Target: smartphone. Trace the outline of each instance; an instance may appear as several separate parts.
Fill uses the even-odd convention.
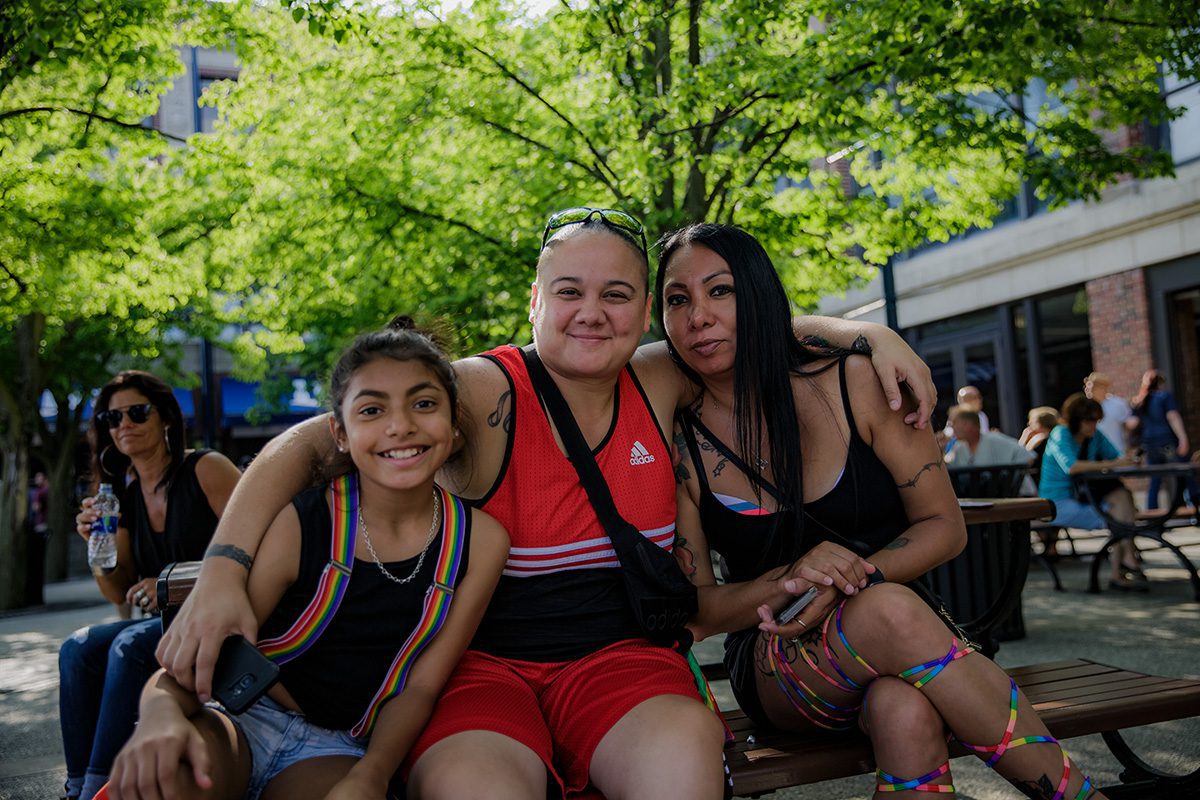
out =
[[[818,589],[811,586],[808,590],[799,596],[778,615],[777,623],[781,625],[789,623],[803,611],[818,595]]]
[[[242,636],[234,635],[224,641],[214,669],[212,697],[233,714],[240,714],[253,705],[279,678],[279,667],[265,656]]]

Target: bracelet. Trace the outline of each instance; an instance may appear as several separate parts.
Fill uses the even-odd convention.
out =
[[[223,557],[231,559],[250,571],[253,563],[253,557],[241,548],[234,545],[222,544],[213,544],[206,551],[204,555],[205,560],[212,557]]]
[[[852,343],[849,349],[853,353],[872,356],[872,348],[866,336],[860,333]]]
[[[876,584],[885,582],[886,578],[880,568],[876,566],[875,568],[875,572],[867,576],[867,587],[869,587]]]

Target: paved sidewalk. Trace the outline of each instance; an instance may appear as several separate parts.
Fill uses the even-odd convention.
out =
[[[1035,560],[1023,595],[1028,638],[1002,644],[997,660],[1005,667],[1081,656],[1135,670],[1200,679],[1200,603],[1195,603],[1185,573],[1165,550],[1146,553],[1152,590],[1149,594],[1085,594],[1086,568],[1082,562],[1067,560],[1060,569],[1067,593],[1054,593],[1047,573]],[[59,643],[80,626],[117,619],[113,607],[103,601],[93,581],[84,579],[46,587],[46,607],[0,616],[0,800],[41,800],[58,797],[64,774],[57,708],[57,654]],[[1200,719],[1143,728],[1128,737],[1141,754],[1163,768],[1179,773],[1200,766]],[[977,762],[961,758],[954,762],[955,782],[962,800],[1002,800],[1021,797],[1016,791]],[[871,797],[872,780],[861,777],[783,791],[770,796],[779,800],[846,800]],[[1069,741],[1070,751],[1101,784],[1115,781],[1118,767],[1098,735]],[[1173,533],[1173,540],[1187,548],[1194,560],[1200,560],[1200,529]],[[720,654],[719,639],[700,644],[700,661],[717,660]],[[718,684],[718,699],[724,706],[733,702]]]

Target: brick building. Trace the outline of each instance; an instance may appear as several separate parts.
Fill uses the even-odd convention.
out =
[[[1177,169],[1174,178],[1144,181],[1126,180],[1110,188],[1098,202],[1078,202],[1050,213],[1027,191],[1011,202],[993,228],[975,232],[894,260],[896,310],[901,331],[931,366],[939,391],[941,415],[953,401],[955,388],[970,382],[982,388],[989,417],[1005,431],[1015,435],[1024,425],[1026,411],[1037,404],[1058,407],[1069,394],[1081,390],[1083,377],[1094,369],[1111,374],[1116,394],[1129,398],[1137,392],[1143,370],[1158,367],[1177,396],[1192,442],[1200,447],[1200,85],[1165,82],[1170,105],[1188,110],[1167,126],[1121,135],[1152,139],[1171,152]],[[819,313],[882,322],[886,319],[881,278],[861,288],[821,300]]]

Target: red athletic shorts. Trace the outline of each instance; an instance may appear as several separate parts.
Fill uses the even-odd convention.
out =
[[[429,747],[454,734],[475,730],[493,731],[518,741],[537,753],[567,798],[579,797],[588,786],[590,761],[599,742],[624,715],[645,700],[662,695],[683,695],[702,702],[693,676],[684,657],[672,649],[654,646],[643,640],[623,640],[576,661],[543,663],[504,659],[476,651],[467,651],[448,681],[429,722],[410,751],[404,775]]]

